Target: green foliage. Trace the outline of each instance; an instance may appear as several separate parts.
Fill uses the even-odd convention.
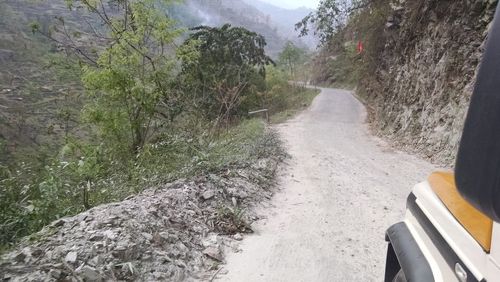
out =
[[[41,25],[37,22],[32,22],[31,24],[30,22],[30,27],[33,34],[35,34],[38,30],[39,32],[40,26]]]
[[[74,143],[69,143],[62,150],[60,156],[46,160],[46,165],[41,166],[27,163],[21,163],[17,166],[9,169],[3,168],[4,172],[0,176],[0,231],[0,245],[7,244],[18,238],[36,231],[56,219],[69,214],[74,214],[89,208],[95,203],[90,200],[89,195],[94,189],[95,184],[105,173],[106,165],[110,165],[99,147]]]
[[[289,75],[284,71],[275,67],[268,67],[266,80],[268,88],[264,95],[265,105],[269,109],[271,116],[271,122],[282,122],[296,114],[300,110],[304,109],[310,105],[319,92],[318,90],[306,88],[298,84],[289,84]]]
[[[316,11],[311,13],[298,23],[296,25],[296,30],[300,31],[301,36],[305,36],[311,32],[311,26],[312,24],[313,33],[319,37],[321,44],[328,44],[335,34],[345,26],[350,16],[351,16],[360,10],[368,6],[373,0],[321,0]]]
[[[359,3],[353,7],[344,24],[330,34],[327,41],[322,47],[319,54],[316,59],[316,65],[314,77],[317,82],[329,85],[334,85],[340,87],[354,87],[361,81],[365,81],[369,78],[376,67],[381,63],[378,55],[383,48],[385,43],[384,32],[384,27],[391,10],[389,1],[370,0]],[[363,51],[359,53],[356,47],[359,41],[363,44]]]
[[[219,28],[215,28],[204,26],[193,28],[193,32],[184,45],[196,49],[199,53],[198,57],[182,61],[182,72],[181,79],[189,85],[188,91],[194,93],[195,103],[204,116],[211,120],[215,120],[217,124],[226,124],[236,115],[242,113],[241,103],[251,95],[264,88],[265,66],[274,62],[266,55],[264,49],[266,42],[262,36],[254,32],[249,31],[241,27],[233,27],[227,24]]]
[[[172,45],[181,32],[173,27],[175,23],[159,12],[155,1],[129,1],[121,18],[114,19],[109,25],[112,31],[110,35],[112,42],[100,55],[96,65],[84,66],[83,82],[91,95],[92,101],[85,108],[85,119],[99,126],[103,139],[107,140],[112,139],[114,144],[122,144],[133,150],[142,148],[150,136],[154,126],[153,122],[159,106],[160,102],[171,98],[170,84],[173,76],[174,59],[169,55],[168,47]],[[87,4],[90,10],[94,9],[91,4]]]
[[[337,54],[334,59],[327,62],[327,69],[324,75],[328,77],[328,80],[336,86],[349,88],[354,87],[361,75],[361,66],[363,63],[363,58],[364,54],[358,54],[355,42],[347,42],[342,46],[337,49]]]
[[[348,24],[348,30],[357,32],[357,35],[364,45],[364,50],[359,70],[360,76],[370,76],[381,63],[379,55],[383,49],[386,42],[384,34],[385,25],[392,9],[388,1],[372,0],[369,6],[364,9],[358,11],[358,13],[351,18]]]
[[[279,55],[279,64],[286,68],[289,72],[291,78],[294,80],[296,79],[296,73],[299,66],[304,64],[308,59],[307,54],[305,50],[298,47],[292,42],[288,41],[285,46],[283,50]]]
[[[247,120],[219,135],[210,134],[205,125],[201,124],[189,131],[180,128],[162,136],[155,143],[146,146],[126,162],[117,161],[101,146],[90,145],[72,141],[63,147],[59,155],[49,160],[45,167],[34,167],[24,163],[11,170],[0,166],[0,246],[8,244],[21,237],[37,231],[54,220],[66,215],[72,215],[99,204],[122,200],[127,197],[149,187],[162,184],[181,178],[223,171],[229,167],[249,164],[255,159],[269,154],[268,149],[275,147],[262,144],[270,141],[262,122],[258,120]]]
[[[250,165],[258,158],[268,156],[280,148],[260,120],[243,118],[249,109],[266,107],[274,114],[286,113],[286,116],[309,104],[316,93],[288,83],[290,76],[275,66],[263,50],[267,43],[261,35],[247,30],[226,25],[219,28],[197,27],[180,49],[174,45],[180,34],[173,21],[164,14],[166,1],[147,0],[141,1],[117,0],[112,13],[106,13],[96,0],[70,0],[65,3],[71,8],[82,5],[101,21],[100,25],[109,32],[100,34],[106,38],[99,46],[72,47],[71,40],[63,42],[46,32],[45,37],[73,52],[74,56],[64,60],[51,49],[38,50],[46,54],[40,60],[45,68],[50,68],[62,82],[82,80],[86,91],[81,119],[76,114],[81,107],[71,107],[72,103],[56,104],[54,114],[61,122],[60,128],[65,132],[59,151],[49,147],[32,155],[24,155],[23,160],[0,167],[0,249],[22,237],[34,233],[55,219],[80,212],[100,204],[118,201],[152,186],[157,186],[177,179],[227,171],[234,166],[239,167]],[[304,55],[292,45],[282,58],[290,64],[302,64]],[[30,28],[38,34],[47,30],[55,33],[64,29],[70,20],[61,18],[56,19],[60,29],[34,24]],[[243,213],[233,210],[221,213],[234,225],[238,227]],[[64,130],[83,120],[89,134]],[[89,34],[84,31],[69,29],[68,35],[83,40],[89,40]],[[31,80],[23,86],[27,93],[36,95],[39,85]],[[80,92],[73,88],[58,92],[69,101]],[[214,120],[217,125],[233,123],[224,130],[213,131]],[[55,131],[58,126],[49,124],[46,131]],[[0,153],[4,150],[4,144],[0,143]],[[50,104],[50,96],[44,103]]]

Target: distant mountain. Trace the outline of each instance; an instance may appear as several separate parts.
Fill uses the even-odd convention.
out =
[[[239,0],[186,0],[185,2],[170,8],[171,16],[181,22],[183,26],[191,27],[199,25],[220,26],[226,23],[229,23],[235,26],[241,26],[261,34],[265,37],[268,44],[267,49],[268,54],[272,57],[276,57],[289,39],[298,45],[304,47],[309,47],[297,35],[294,31],[292,23],[294,19],[301,19],[304,14],[304,10],[295,10],[293,20],[282,25],[283,18],[287,18],[286,11],[283,13],[278,8],[271,5],[270,6],[278,9],[268,13],[261,7],[255,5],[249,1]]]
[[[293,27],[296,23],[302,19],[307,15],[313,11],[313,10],[305,7],[301,7],[296,9],[287,9],[276,6],[263,1],[255,0],[245,0],[243,1],[253,6],[261,11],[266,14],[270,15],[273,19],[275,21],[285,26],[289,26]]]
[[[276,6],[263,1],[257,0],[242,0],[252,6],[256,8],[263,13],[270,16],[273,22],[277,24],[279,28],[280,32],[285,33],[286,37],[293,38],[298,38],[299,33],[295,31],[295,24],[315,10],[304,7],[302,7],[295,9],[287,9]],[[318,41],[314,36],[307,36],[300,39],[311,49],[315,49],[317,45]]]

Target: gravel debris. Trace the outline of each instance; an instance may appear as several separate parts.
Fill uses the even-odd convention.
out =
[[[55,221],[38,232],[22,240],[17,247],[0,257],[0,280],[7,281],[156,281],[162,280],[175,281],[190,281],[207,279],[218,264],[224,260],[224,248],[239,240],[242,233],[252,232],[251,224],[255,216],[253,208],[273,194],[274,178],[278,166],[285,157],[281,144],[276,134],[269,134],[272,138],[265,144],[272,153],[264,155],[255,162],[228,166],[227,170],[201,176],[188,180],[181,180],[161,186],[148,189],[137,195],[120,202],[98,206],[75,216],[63,218]],[[236,233],[237,237],[231,238]]]

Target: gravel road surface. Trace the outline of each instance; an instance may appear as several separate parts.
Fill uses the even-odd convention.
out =
[[[292,157],[280,177],[280,190],[273,199],[271,207],[263,208],[261,214],[267,215],[267,219],[260,221],[254,226],[256,233],[244,239],[240,247],[242,251],[228,254],[227,263],[217,277],[217,281],[383,281],[386,245],[383,232],[392,224],[403,219],[406,198],[414,184],[425,179],[435,168],[430,163],[392,148],[381,140],[371,135],[365,122],[366,113],[362,104],[352,96],[350,91],[331,89],[323,89],[310,108],[291,120],[277,127]]]

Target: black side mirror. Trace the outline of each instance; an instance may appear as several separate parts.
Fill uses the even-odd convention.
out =
[[[479,71],[464,128],[456,163],[455,174],[456,183],[461,195],[465,198],[474,206],[495,221],[500,221],[500,9],[497,8]]]

